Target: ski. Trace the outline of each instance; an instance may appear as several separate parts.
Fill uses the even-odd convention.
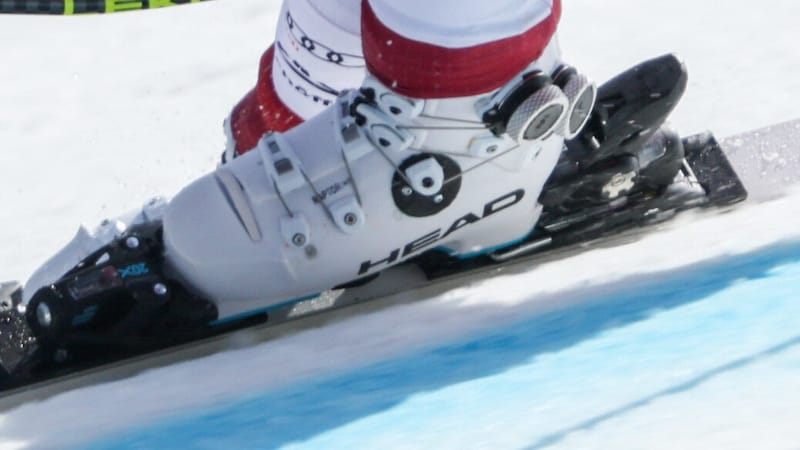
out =
[[[21,0],[1,0],[0,5],[0,14],[23,14],[46,15],[75,15],[99,13],[111,13],[160,8],[201,2],[206,0]]]

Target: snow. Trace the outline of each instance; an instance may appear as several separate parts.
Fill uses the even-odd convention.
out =
[[[56,18],[0,16],[0,52],[5,58],[0,74],[1,198],[10,206],[0,212],[0,268],[5,278],[23,278],[70,236],[81,221],[92,224],[109,215],[137,207],[151,195],[171,193],[214,166],[222,148],[221,122],[230,107],[253,83],[260,53],[270,41],[280,1],[240,0],[101,17]],[[588,301],[648,288],[661,280],[689,278],[693,270],[757,254],[765,248],[797,248],[800,193],[793,191],[776,201],[747,206],[724,215],[683,217],[639,242],[594,251],[460,289],[430,300],[397,306],[263,344],[145,373],[131,379],[70,392],[0,414],[0,448],[47,448],[74,445],[218,405],[233,405],[252,394],[294,390],[389,361],[397,361],[510,327],[524,318],[542,317]],[[684,133],[713,129],[721,137],[798,117],[794,99],[800,99],[800,82],[792,75],[800,56],[794,49],[794,21],[800,12],[800,2],[774,0],[767,6],[736,0],[725,3],[654,0],[646,2],[573,0],[565,3],[561,42],[568,60],[600,81],[643,59],[676,50],[690,67],[691,79],[687,95],[672,121]],[[643,408],[634,415],[568,434],[555,448],[779,448],[790,448],[800,437],[794,429],[797,383],[792,371],[799,355],[796,350]],[[490,390],[501,382],[486,374],[413,396],[396,409],[354,420],[348,425],[305,437],[307,447],[329,448],[348,436],[351,440],[373,427],[399,439],[415,414],[433,418],[427,435],[436,435],[436,427],[471,430],[472,441],[450,440],[452,446],[518,447],[525,427],[508,416],[483,410],[488,419],[473,423],[455,415],[442,420],[443,401],[473,407],[489,400],[481,396],[470,402],[470,389]],[[737,360],[747,352],[720,340],[722,324],[680,340],[676,329],[665,345],[639,348],[630,345],[642,336],[634,326],[621,327],[615,340],[592,340],[551,356],[564,362],[544,372],[552,377],[540,381],[557,392],[568,392],[582,375],[599,386],[597,365],[580,364],[580,357],[596,356],[603,346],[619,358],[638,358],[625,352],[660,350],[675,342],[713,353],[706,364]],[[787,306],[758,322],[737,316],[746,351],[758,352],[793,336],[791,315],[771,326],[780,313],[796,312]],[[555,394],[539,398],[548,410],[537,417],[568,430],[573,424]],[[608,410],[633,398],[618,387],[591,401],[597,411]],[[604,376],[622,386],[648,373],[640,364]],[[664,316],[641,327],[677,323]],[[657,391],[662,384],[639,385],[639,393]],[[374,440],[373,445],[399,446],[401,441]],[[418,436],[407,445],[432,443]],[[590,353],[580,353],[580,346],[598,346]],[[669,313],[698,318],[681,309]],[[693,374],[675,374],[677,380],[691,379]],[[562,401],[575,401],[580,395],[564,395]],[[222,448],[233,445],[219,436]]]
[[[779,201],[738,210],[723,216],[687,219],[634,244],[589,252],[530,271],[491,280],[423,302],[406,305],[355,318],[251,348],[237,350],[164,369],[151,371],[136,378],[66,393],[41,403],[25,405],[9,413],[0,429],[0,433],[30,444],[31,448],[70,443],[163,417],[246,400],[251,393],[314,387],[316,380],[429,349],[433,346],[508,327],[524,317],[536,317],[598,298],[611,298],[663,280],[681,280],[699,266],[703,269],[766,246],[784,244],[795,250],[799,247],[786,237],[800,238],[794,224],[785,220],[758,239],[729,243],[735,232],[719,233],[725,227],[754,237],[762,225],[753,215],[766,219],[800,214],[800,196],[793,195]],[[724,360],[744,350],[756,350],[770,343],[777,333],[743,333],[763,338],[745,347],[738,341],[730,341],[718,358]],[[596,410],[616,404],[620,395],[594,399]],[[577,377],[575,366],[566,365],[545,371],[564,377],[568,368]],[[652,255],[674,252],[677,241],[681,250],[672,258],[653,261]],[[674,330],[672,339],[654,347],[661,349],[676,342],[682,331]],[[548,384],[567,390],[574,380],[558,383],[549,379]],[[580,357],[602,358],[594,348]],[[768,316],[758,331],[773,328]],[[257,408],[273,408],[274,402],[264,400]],[[794,334],[795,326],[782,326],[783,333]],[[622,382],[627,379],[618,371],[610,374]],[[596,366],[591,378],[596,379],[603,366]],[[695,358],[708,364],[709,356],[701,354]],[[653,385],[648,383],[636,392],[647,392]],[[592,365],[578,358],[584,370]],[[40,435],[44,421],[49,432]],[[664,352],[674,359],[684,355]],[[785,318],[793,324],[797,314]],[[687,402],[693,406],[698,400],[690,398]],[[707,338],[709,333],[693,330]],[[589,347],[603,344],[589,341]],[[690,339],[684,346],[694,345]]]

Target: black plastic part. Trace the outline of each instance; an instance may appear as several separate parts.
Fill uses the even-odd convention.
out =
[[[739,179],[729,160],[711,133],[704,133],[684,139],[683,143],[686,150],[686,161],[705,190],[710,204],[719,206],[730,205],[743,201],[747,198],[748,194],[746,189]]]
[[[656,135],[684,93],[688,78],[685,66],[673,55],[669,54],[642,63],[622,73],[599,87],[597,100],[590,119],[578,137],[569,142],[541,195],[540,202],[552,213],[562,213],[568,210],[576,211],[591,206],[597,206],[606,201],[601,188],[617,173],[609,168],[632,157],[638,163],[642,151],[662,136]],[[682,160],[679,137],[674,135],[672,146],[666,145],[668,152],[650,168],[640,166],[642,173],[637,179],[637,190],[658,190],[669,183],[680,168]]]
[[[209,324],[219,317],[215,305],[185,290],[180,282],[170,277],[164,263],[160,224],[154,223],[132,228],[122,237],[89,256],[55,283],[36,292],[28,304],[24,316],[14,309],[2,317],[2,345],[25,343],[25,349],[14,348],[16,354],[0,351],[1,362],[9,377],[3,387],[81,368],[201,338],[216,332]],[[20,299],[15,297],[15,307]]]
[[[580,162],[583,167],[587,167],[596,162],[614,155],[627,153],[632,155],[647,142],[655,131],[659,129],[680,100],[687,86],[688,76],[685,66],[672,53],[644,62],[622,73],[599,87],[596,104],[591,117],[584,130],[577,138],[569,142],[567,155],[569,159]]]
[[[460,191],[461,183],[461,169],[455,161],[445,156],[422,153],[413,156],[407,159],[400,165],[399,170],[404,171],[415,164],[429,158],[434,158],[443,169],[445,182],[441,190],[436,195],[428,196],[417,193],[406,182],[404,176],[396,172],[392,180],[391,190],[394,201],[398,209],[408,216],[415,217],[427,217],[437,214],[449,206],[455,199]]]
[[[591,171],[583,174],[577,178],[573,177],[557,185],[550,185],[541,194],[539,200],[547,213],[554,214],[583,209],[605,203],[611,200],[602,188],[616,175],[639,171],[638,159],[630,155],[619,155],[602,161],[594,165]],[[673,174],[673,178],[676,173],[677,169]]]
[[[43,346],[74,347],[133,347],[152,339],[165,339],[191,330],[216,319],[216,312],[212,303],[197,298],[183,289],[179,283],[168,276],[164,265],[160,223],[134,227],[118,240],[94,253],[56,283],[37,292],[28,305],[27,318],[35,335],[41,340]],[[38,319],[38,307],[45,303],[51,312],[51,325],[44,326]],[[175,308],[197,312],[177,315],[173,318],[171,313]],[[185,303],[190,304],[191,308],[180,307]],[[165,320],[169,322],[169,326],[163,325]]]
[[[543,216],[535,231],[522,242],[507,250],[513,250],[537,241],[549,239],[549,243],[513,258],[517,260],[531,258],[544,252],[579,244],[584,244],[596,239],[618,234],[635,228],[654,224],[670,218],[680,211],[701,207],[728,206],[747,199],[747,192],[718,143],[710,133],[687,138],[682,141],[688,167],[685,171],[691,171],[703,188],[701,194],[665,190],[660,193],[636,193],[618,204],[604,204],[565,216]],[[492,255],[485,255],[465,260],[457,259],[435,249],[417,257],[414,262],[419,265],[429,279],[435,279],[469,271],[503,264],[492,259]]]
[[[681,137],[673,129],[663,128],[661,132],[652,138],[644,150],[636,155],[642,157],[647,151],[662,151],[662,155],[656,159],[643,161],[636,181],[637,189],[658,192],[670,184],[682,166],[686,155]]]

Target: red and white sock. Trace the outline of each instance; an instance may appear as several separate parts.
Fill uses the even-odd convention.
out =
[[[381,82],[402,95],[428,99],[472,96],[492,91],[502,86],[553,47],[549,57],[558,58],[554,37],[561,12],[560,0],[285,0],[279,21],[275,44],[262,57],[257,85],[233,110],[227,124],[231,147],[239,154],[249,151],[267,131],[287,131],[318,113],[331,103],[339,91],[360,85],[365,68]]]
[[[385,85],[406,96],[418,98],[438,98],[463,97],[487,93],[502,86],[540,57],[551,42],[555,34],[561,11],[560,0],[364,0],[362,16],[363,45],[368,71]]]
[[[287,131],[307,119],[314,116],[331,104],[340,91],[359,86],[365,74],[365,64],[361,49],[360,24],[361,0],[285,0],[278,23],[275,42],[262,56],[257,85],[234,108],[226,125],[230,140],[229,147],[235,146],[236,154],[242,154],[252,149],[267,131]]]

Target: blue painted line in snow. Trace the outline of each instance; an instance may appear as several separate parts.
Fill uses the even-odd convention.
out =
[[[606,358],[622,358],[639,344],[642,352],[662,352],[682,343],[684,352],[697,344],[683,333],[686,324],[673,321],[658,324],[659,317],[678,311],[691,325],[720,331],[718,339],[729,339],[728,333],[744,333],[743,326],[776,317],[793,318],[798,302],[785,299],[787,292],[793,292],[800,275],[800,243],[767,248],[755,253],[691,266],[652,277],[632,290],[622,289],[602,298],[596,298],[565,310],[519,320],[518,324],[477,337],[396,360],[387,361],[346,375],[258,395],[212,410],[196,412],[92,444],[86,449],[169,448],[276,448],[292,444],[331,448],[365,441],[373,435],[404,427],[412,434],[426,427],[449,403],[458,403],[461,397],[449,398],[442,392],[471,383],[480,384],[483,389],[502,391],[503,376],[518,369],[526,374],[521,385],[513,386],[511,397],[530,395],[532,404],[548,401],[548,386],[553,383],[579,384],[589,379],[592,371],[599,368]],[[798,344],[798,336],[790,334],[770,348],[730,361],[722,361],[682,382],[653,390],[573,425],[561,424],[528,441],[533,449],[556,443],[572,432],[588,428],[628,412],[658,398],[691,389],[711,379]],[[665,336],[650,336],[641,342],[639,334],[601,343],[606,354],[599,355],[575,349],[654,320]],[[433,403],[426,411],[402,415],[404,405],[423,396]],[[568,362],[546,367],[553,355],[562,356]],[[624,364],[643,370],[636,354]],[[458,407],[459,413],[467,415],[454,420],[467,420],[471,408]],[[502,405],[483,404],[483,408],[502,410]],[[775,329],[771,332],[796,333],[797,329]],[[627,375],[628,367],[621,364],[619,377]],[[376,420],[382,427],[362,425]],[[779,267],[789,267],[788,272],[775,272]],[[489,392],[486,399],[503,396]],[[730,308],[743,309],[733,316]],[[790,290],[784,284],[795,283]]]
[[[587,431],[597,427],[602,424],[641,408],[648,406],[660,399],[692,390],[713,379],[789,350],[800,346],[800,335],[761,351],[732,361],[703,373],[684,382],[666,388],[653,394],[636,400],[619,407],[590,418],[576,425],[547,435],[539,439],[535,443],[523,450],[538,450],[548,448],[559,443],[575,432]]]

